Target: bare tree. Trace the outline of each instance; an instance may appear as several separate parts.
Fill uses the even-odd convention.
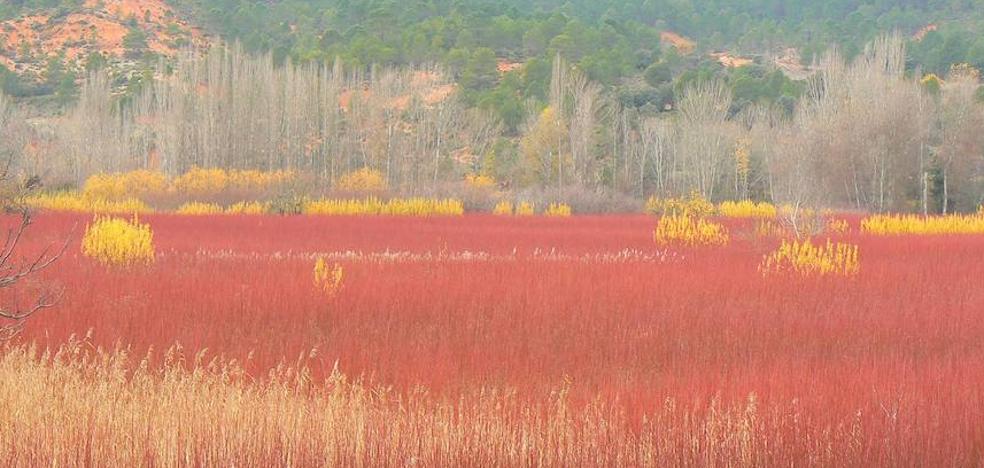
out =
[[[708,199],[713,199],[721,177],[723,167],[729,156],[734,140],[734,124],[729,121],[728,114],[731,103],[731,92],[719,79],[694,83],[686,88],[679,103],[678,141],[677,146],[684,169],[688,176],[690,189],[695,190]]]
[[[30,293],[31,298],[27,304],[19,300],[18,295],[23,296],[22,286],[58,260],[67,247],[68,240],[58,250],[48,246],[38,254],[29,258],[22,258],[20,244],[33,220],[31,212],[21,201],[25,192],[37,188],[39,184],[38,176],[16,177],[14,172],[18,167],[21,149],[10,145],[14,139],[10,139],[19,124],[16,109],[0,92],[0,142],[4,143],[0,151],[0,198],[7,213],[16,213],[17,225],[8,229],[3,243],[0,247],[0,291],[7,293],[3,296],[6,300],[0,303],[0,340],[8,340],[21,331],[28,320],[39,311],[52,307],[58,299],[58,293],[45,287]]]
[[[938,113],[939,143],[937,151],[942,179],[941,211],[945,214],[952,210],[951,201],[955,194],[970,188],[975,163],[980,159],[984,145],[984,136],[981,131],[984,126],[984,114],[975,100],[975,94],[980,85],[979,72],[968,67],[955,67],[948,76],[941,90],[940,109]],[[975,209],[977,200],[972,194],[966,194],[970,202],[965,204],[964,208]]]

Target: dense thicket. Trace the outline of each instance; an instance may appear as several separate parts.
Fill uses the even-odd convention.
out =
[[[22,172],[78,184],[92,173],[152,168],[176,175],[194,166],[263,169],[293,169],[312,175],[326,188],[346,172],[367,167],[383,172],[392,190],[417,194],[460,185],[467,175],[489,175],[509,190],[533,189],[557,194],[668,196],[698,192],[712,200],[752,198],[802,206],[830,206],[876,211],[895,210],[937,212],[975,209],[984,199],[984,107],[975,96],[980,86],[980,73],[970,67],[955,67],[943,80],[911,78],[905,72],[905,42],[895,35],[876,40],[850,62],[833,52],[822,58],[821,71],[805,83],[806,92],[792,112],[779,106],[756,104],[734,113],[731,91],[719,78],[698,79],[682,88],[675,112],[651,115],[627,106],[558,55],[551,66],[545,103],[528,102],[517,137],[511,137],[494,114],[467,107],[442,68],[407,67],[362,69],[342,65],[278,65],[270,54],[254,56],[233,47],[218,46],[204,56],[190,53],[179,58],[173,75],[160,69],[158,78],[126,102],[115,100],[105,72],[96,72],[87,79],[77,106],[45,134],[34,136],[49,143],[34,159],[26,156]],[[14,136],[35,130],[17,122],[17,112],[5,112],[5,131]]]
[[[510,130],[522,125],[524,101],[531,99],[545,100],[551,61],[556,54],[575,65],[592,80],[612,89],[624,105],[655,113],[672,104],[685,84],[696,75],[719,75],[731,87],[736,111],[754,102],[781,103],[789,110],[802,91],[768,66],[753,66],[740,70],[723,69],[707,57],[706,52],[721,50],[767,57],[794,46],[808,65],[834,45],[846,58],[853,58],[877,35],[897,30],[907,37],[932,24],[939,27],[910,42],[907,69],[945,75],[953,64],[966,63],[984,69],[984,0],[839,0],[819,2],[804,0],[414,0],[292,0],[269,2],[246,0],[170,0],[182,14],[228,41],[240,41],[248,51],[273,54],[276,61],[332,63],[337,56],[351,67],[440,64],[462,85],[466,105],[494,111]],[[0,5],[0,18],[39,8],[76,8],[81,0],[14,0]],[[678,32],[696,41],[698,52],[687,55],[660,45],[659,33],[665,29]],[[8,94],[38,94],[45,90],[17,83],[0,69],[0,84]],[[497,60],[525,63],[524,67],[504,80],[497,80]],[[53,94],[58,86],[52,82],[46,89]]]

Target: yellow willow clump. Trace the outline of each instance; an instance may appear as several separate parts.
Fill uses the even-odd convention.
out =
[[[296,176],[292,171],[279,170],[275,171],[241,170],[235,170],[227,172],[227,184],[229,188],[239,190],[264,190],[288,183],[294,180]]]
[[[777,208],[772,204],[765,202],[756,203],[747,200],[741,201],[725,201],[718,205],[717,212],[722,216],[732,218],[758,218],[762,219],[773,218],[777,216],[778,212]]]
[[[857,245],[842,243],[833,243],[828,239],[825,245],[815,245],[808,239],[801,241],[791,241],[784,240],[778,249],[764,257],[758,269],[765,275],[788,272],[803,275],[828,275],[851,276],[855,275],[860,271],[859,250]]]
[[[915,215],[875,215],[862,220],[861,229],[863,233],[878,235],[927,235],[964,234],[984,234],[984,216],[978,215],[959,215],[931,216],[927,217]]]
[[[496,215],[506,216],[510,216],[514,214],[514,209],[513,204],[509,201],[504,200],[497,203],[493,209],[492,213]]]
[[[229,177],[227,172],[222,169],[208,169],[193,167],[192,169],[172,181],[172,187],[174,191],[180,194],[191,197],[212,196],[217,194],[226,189],[229,184]]]
[[[363,168],[358,170],[348,173],[339,178],[334,187],[337,190],[345,192],[378,192],[385,191],[387,187],[386,181],[383,175],[380,171],[368,168]]]
[[[43,211],[75,212],[99,214],[140,214],[151,213],[153,210],[143,202],[134,198],[115,200],[85,196],[77,192],[64,192],[52,194],[38,194],[26,198],[25,203],[32,208]]]
[[[654,241],[661,246],[674,245],[680,245],[693,247],[702,246],[722,246],[727,245],[730,239],[726,228],[720,224],[698,217],[683,215],[668,215],[661,217],[654,233]]]
[[[831,234],[845,234],[849,232],[850,228],[849,224],[846,220],[840,219],[829,219],[826,224],[826,231]]]
[[[572,210],[570,206],[566,204],[560,203],[551,203],[548,207],[544,214],[545,216],[552,217],[570,217],[572,214]]]
[[[91,258],[105,265],[114,266],[128,266],[153,263],[155,259],[155,251],[153,241],[153,234],[148,224],[141,224],[135,215],[131,221],[122,218],[106,217],[97,216],[91,224],[87,226],[82,242],[82,252],[84,256]]]
[[[205,215],[224,214],[224,209],[220,205],[211,203],[195,202],[190,202],[182,205],[176,210],[176,214],[183,215]]]
[[[246,215],[256,215],[268,213],[270,209],[270,204],[268,203],[254,201],[250,202],[243,201],[234,204],[225,209],[225,214]]]
[[[535,216],[535,206],[533,203],[524,201],[520,203],[516,206],[515,213],[516,216]]]
[[[469,188],[485,190],[492,189],[496,187],[496,182],[494,178],[490,176],[484,175],[475,175],[467,175],[465,180]]]
[[[314,283],[317,288],[329,296],[334,296],[341,289],[343,277],[343,269],[337,262],[330,266],[323,257],[319,257],[315,263],[314,272]]]
[[[117,201],[132,198],[140,199],[150,196],[155,196],[165,194],[169,185],[163,173],[146,170],[136,170],[128,172],[115,174],[96,174],[88,178],[83,186],[83,196]]]
[[[429,199],[421,198],[399,199],[391,199],[385,202],[373,197],[361,200],[325,199],[305,202],[302,210],[304,214],[319,215],[379,215],[402,216],[460,216],[464,214],[464,205],[460,200],[450,199]]]
[[[689,197],[673,198],[661,198],[654,196],[647,201],[645,209],[647,213],[658,215],[685,215],[699,217],[705,217],[713,215],[715,210],[714,205],[705,199],[702,195],[695,191]]]

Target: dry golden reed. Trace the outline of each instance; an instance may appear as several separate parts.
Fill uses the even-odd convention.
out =
[[[31,346],[6,347],[0,358],[0,460],[7,466],[501,466],[760,466],[776,464],[779,448],[821,465],[856,464],[863,453],[851,450],[862,430],[857,421],[817,429],[798,415],[796,404],[773,404],[763,410],[754,395],[728,404],[712,398],[699,412],[669,399],[651,412],[635,430],[622,412],[599,401],[578,407],[568,402],[566,387],[534,403],[506,390],[477,390],[446,400],[420,389],[405,394],[351,380],[336,371],[323,380],[314,380],[304,364],[317,355],[309,352],[260,376],[247,375],[238,362],[212,358],[204,352],[187,356],[180,347],[173,347],[160,357],[134,358],[125,351],[94,350],[86,341],[73,340],[57,350],[47,351]],[[791,432],[801,435],[780,447],[773,444]]]

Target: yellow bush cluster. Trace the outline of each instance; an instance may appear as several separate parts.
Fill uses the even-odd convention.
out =
[[[319,257],[315,263],[314,272],[314,283],[317,288],[329,296],[334,296],[341,289],[343,277],[343,268],[337,263],[329,265],[323,257]]]
[[[135,215],[131,221],[121,218],[97,216],[91,224],[87,226],[82,242],[82,252],[84,256],[91,258],[105,265],[114,266],[128,266],[153,263],[155,259],[155,251],[153,241],[153,234],[148,224],[141,224]]]
[[[383,215],[406,216],[460,216],[464,214],[464,206],[461,201],[453,199],[432,199],[420,198],[380,200],[373,197],[360,200],[352,199],[347,200],[327,199],[306,202],[303,207],[303,214],[320,215]]]
[[[291,182],[296,178],[296,174],[292,171],[281,170],[271,171],[247,170],[231,170],[227,172],[227,187],[234,190],[267,190]]]
[[[720,224],[699,217],[684,215],[666,215],[661,217],[654,233],[654,238],[656,243],[663,246],[670,245],[680,245],[693,247],[700,246],[720,246],[727,245],[730,239],[726,228]]]
[[[516,206],[514,214],[517,216],[535,216],[535,205],[531,202],[524,202],[526,201],[520,203]]]
[[[572,214],[572,210],[570,206],[566,204],[562,203],[551,203],[548,207],[544,214],[545,216],[552,217],[570,217]]]
[[[717,210],[718,214],[725,217],[734,218],[759,218],[763,219],[774,218],[778,215],[778,210],[772,203],[762,202],[757,203],[749,200],[742,201],[725,201],[718,205]]]
[[[859,250],[857,245],[842,243],[833,243],[828,239],[825,245],[815,245],[808,239],[801,241],[791,241],[784,240],[777,250],[765,256],[758,269],[765,275],[788,272],[804,275],[831,275],[850,276],[855,275],[860,271]]]
[[[128,172],[113,174],[97,174],[88,178],[83,186],[83,195],[90,198],[118,201],[132,198],[143,199],[149,196],[164,194],[168,189],[168,182],[163,173],[145,170],[136,170]]]
[[[208,169],[195,167],[170,181],[160,172],[140,170],[111,174],[96,174],[88,178],[83,186],[83,194],[88,197],[110,200],[134,198],[140,199],[172,193],[194,197],[215,195],[225,190],[266,190],[291,181],[296,176],[290,171],[275,171]]]
[[[346,174],[339,178],[334,187],[337,190],[347,192],[368,192],[366,193],[386,191],[387,186],[386,180],[380,171],[368,168],[364,168]]]
[[[270,209],[270,203],[254,201],[241,201],[224,208],[220,204],[200,202],[191,202],[181,205],[174,213],[184,215],[215,215],[219,214],[240,215],[256,215],[268,213]]]
[[[914,215],[875,215],[862,220],[861,226],[862,232],[877,235],[906,235],[975,234],[984,234],[984,214],[970,215],[924,216]]]
[[[131,198],[118,199],[114,200],[89,196],[76,192],[53,193],[39,194],[25,198],[25,203],[32,208],[43,211],[62,211],[101,214],[141,214],[153,212],[151,208],[139,199]]]
[[[268,213],[270,210],[270,203],[253,201],[252,202],[242,201],[229,206],[225,211],[226,214],[251,215],[256,215]]]
[[[840,219],[828,219],[826,223],[826,231],[831,234],[845,234],[849,232],[850,228],[849,224],[846,220]]]
[[[183,215],[196,215],[194,216],[206,215],[223,214],[225,211],[222,206],[214,203],[190,202],[182,205],[176,210],[176,214]]]
[[[697,192],[693,192],[689,197],[671,198],[660,198],[653,196],[647,201],[645,209],[647,213],[658,215],[683,215],[699,217],[713,216],[715,209],[714,205]]]
[[[514,208],[512,202],[504,200],[497,203],[493,209],[492,213],[496,215],[507,216],[511,216],[514,212]]]
[[[495,188],[497,184],[493,177],[485,175],[479,175],[469,174],[465,179],[468,187],[475,189],[486,190]]]

